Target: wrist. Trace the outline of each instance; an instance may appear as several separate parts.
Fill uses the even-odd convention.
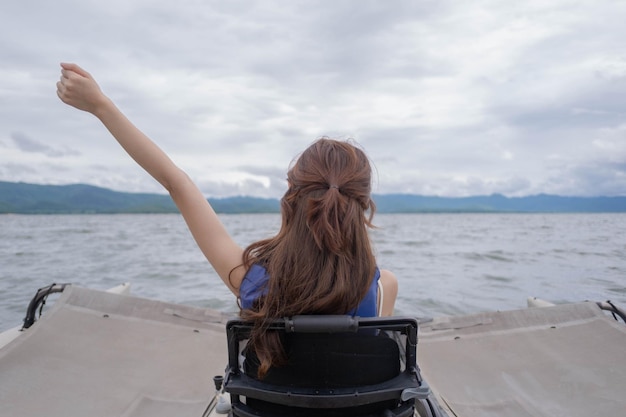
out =
[[[107,115],[111,110],[115,108],[114,103],[109,98],[102,94],[99,100],[94,103],[91,113],[98,118],[101,119]]]

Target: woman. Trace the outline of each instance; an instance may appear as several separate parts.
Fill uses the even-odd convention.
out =
[[[397,280],[391,272],[377,269],[367,232],[375,207],[370,197],[371,183],[371,169],[365,153],[351,144],[327,139],[318,140],[302,153],[288,173],[288,189],[281,201],[282,225],[278,234],[273,238],[254,243],[244,250],[235,243],[204,196],[186,174],[174,164],[162,150],[130,122],[108,97],[104,95],[91,75],[77,65],[62,63],[61,77],[57,84],[57,94],[64,103],[92,114],[99,119],[131,157],[167,190],[184,218],[198,246],[226,285],[240,301],[242,317],[254,320],[257,324],[251,342],[261,363],[258,374],[263,375],[271,366],[280,364],[285,358],[279,341],[263,329],[265,319],[302,314],[353,314],[363,316],[392,315],[397,291]]]

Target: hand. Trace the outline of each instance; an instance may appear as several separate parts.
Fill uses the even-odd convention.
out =
[[[102,104],[109,99],[103,94],[95,80],[89,73],[77,65],[68,63],[61,63],[62,70],[60,80],[56,83],[57,89],[57,94],[63,102],[76,108],[94,114],[98,111]]]

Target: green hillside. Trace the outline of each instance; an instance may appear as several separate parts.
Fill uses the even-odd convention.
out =
[[[0,181],[0,213],[35,214],[126,213],[173,213],[178,211],[169,196],[160,194],[119,192],[84,184],[64,185],[43,185]],[[509,198],[501,195],[467,197],[458,198],[396,194],[374,195],[378,212],[385,213],[456,212],[626,212],[626,197],[568,197],[549,195],[542,195]],[[209,200],[218,213],[279,213],[279,201],[275,199],[267,199],[252,197],[230,197]]]

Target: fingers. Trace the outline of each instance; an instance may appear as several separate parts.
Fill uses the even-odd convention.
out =
[[[59,80],[56,84],[57,90],[57,94],[66,104],[69,100],[68,95],[73,89],[79,88],[81,82],[81,78],[85,78],[88,73],[76,64],[61,63],[61,75]],[[86,78],[90,79],[92,78],[88,77]]]
[[[79,77],[78,75],[68,70],[61,70],[60,82],[64,84],[65,84],[70,81],[70,77],[73,75]]]
[[[67,88],[65,84],[63,79],[62,79],[56,83],[57,90],[61,92],[65,92],[66,88]]]
[[[70,63],[61,63],[61,75],[56,84],[57,96],[65,103],[81,110],[93,113],[97,110],[98,106],[104,102],[106,97],[102,93],[97,83],[89,73],[77,65]]]
[[[76,72],[73,68],[75,67],[81,69],[77,66],[72,64],[62,65],[63,69],[61,71],[61,75],[59,79],[56,84],[57,92],[56,90],[57,95],[64,103],[68,104],[72,104],[73,100],[73,96],[75,99],[76,93],[75,89],[79,86],[75,83],[80,81],[81,75]]]
[[[65,94],[65,93],[67,89],[67,84],[69,81],[70,72],[64,69],[61,70],[61,75],[59,80],[56,84],[57,89],[57,93],[61,98],[61,95]]]
[[[56,84],[57,89],[57,93],[60,97],[65,94],[70,83],[70,77],[75,74],[75,72],[69,69],[62,69],[61,71],[61,75],[59,80]]]
[[[57,93],[57,95],[61,101],[65,102],[64,98],[63,93],[60,92],[59,88],[57,88],[56,95]],[[58,84],[57,82],[57,87],[58,87]]]
[[[66,85],[64,83],[64,77],[61,77],[61,80],[56,83],[57,90],[56,91],[57,95],[63,102],[67,103],[67,97],[66,93],[67,89]]]
[[[72,63],[61,63],[62,70],[62,74],[66,71],[70,71],[75,73],[84,77],[91,78],[91,75],[86,71],[82,68],[76,64]]]

